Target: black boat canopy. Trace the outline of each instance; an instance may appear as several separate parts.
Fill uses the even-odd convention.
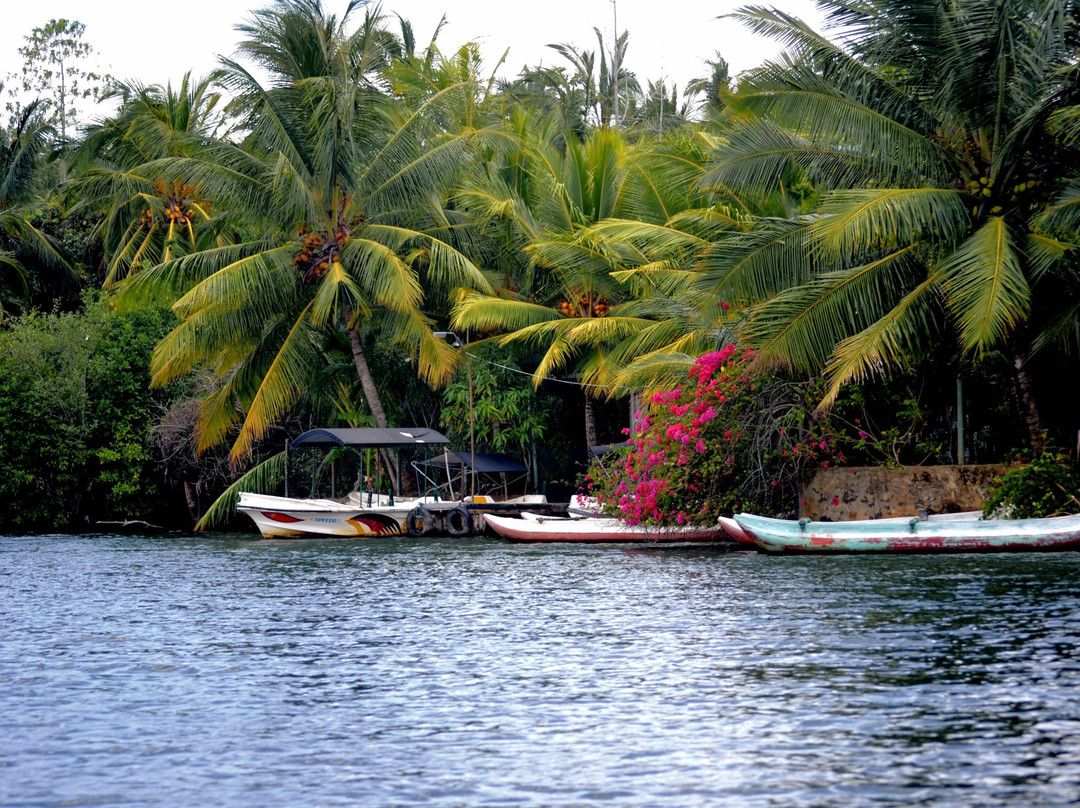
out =
[[[400,448],[419,445],[444,445],[450,442],[444,435],[432,429],[421,427],[402,427],[398,428],[326,428],[310,430],[300,435],[290,445],[290,449],[307,448],[311,449],[341,447],[346,446],[368,448]]]
[[[507,455],[488,453],[475,453],[475,464],[471,464],[472,454],[466,451],[448,451],[443,454],[433,458],[424,464],[438,468],[447,468],[456,470],[464,468],[483,474],[506,473],[523,473],[528,470],[523,465]]]

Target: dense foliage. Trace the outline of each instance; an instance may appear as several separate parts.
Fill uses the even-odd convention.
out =
[[[1077,513],[1080,509],[1080,473],[1074,461],[1061,452],[1047,451],[1025,464],[1008,469],[1001,477],[997,478],[984,505],[984,513],[987,517],[1002,518],[1038,518]]]
[[[69,125],[86,84],[50,89],[55,60],[86,81],[81,23],[59,20],[36,30],[23,75],[43,97],[15,109],[0,141],[0,523],[21,528],[172,511],[195,517],[230,483],[265,481],[284,440],[309,425],[442,424],[462,446],[471,432],[480,446],[515,454],[537,469],[554,455],[567,461],[547,479],[574,477],[570,458],[614,432],[605,412],[626,423],[627,400],[646,402],[628,451],[592,470],[593,492],[633,521],[679,523],[742,509],[791,514],[803,476],[825,462],[902,464],[999,459],[1024,436],[1038,458],[1044,438],[1070,446],[1077,419],[1061,389],[1077,387],[1080,324],[1080,16],[1066,0],[908,0],[872,5],[820,0],[833,39],[776,10],[747,6],[736,16],[786,47],[783,58],[732,78],[721,55],[685,92],[626,72],[627,31],[592,51],[567,42],[552,47],[564,65],[525,67],[514,81],[486,76],[474,43],[443,54],[435,38],[422,50],[408,21],[355,2],[336,16],[318,0],[273,0],[242,23],[236,58],[175,88],[113,82],[117,111],[78,130]],[[446,328],[469,334],[469,354],[434,336]],[[552,378],[575,388],[573,397],[547,398],[542,386]],[[529,368],[534,390],[500,369],[498,365]],[[79,298],[79,286],[103,288],[109,299]]]
[[[473,440],[476,451],[505,453],[518,458],[530,466],[537,455],[537,445],[543,443],[551,428],[551,404],[528,383],[527,375],[515,367],[488,357],[505,358],[489,349],[478,351],[475,358],[469,358],[445,389],[440,422],[446,434],[456,446],[468,446]]]
[[[151,434],[166,392],[149,390],[148,361],[153,348],[173,322],[168,311],[150,310],[123,316],[111,313],[102,301],[93,301],[82,312],[47,315],[32,313],[12,319],[0,336],[0,524],[22,530],[69,527],[96,520],[159,519],[165,516],[162,505],[169,500]]]

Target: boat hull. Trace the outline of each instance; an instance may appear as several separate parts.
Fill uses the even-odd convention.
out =
[[[774,553],[905,553],[1027,551],[1080,548],[1080,515],[1022,520],[982,520],[975,518],[944,520],[897,519],[842,522],[824,522],[781,520],[739,513],[733,518],[744,534],[760,549]]]
[[[612,518],[564,518],[529,515],[524,518],[507,517],[485,514],[484,519],[490,529],[503,538],[521,542],[572,542],[595,543],[626,542],[652,543],[695,542],[711,543],[727,541],[727,536],[719,525],[708,527],[687,526],[670,528],[639,525],[633,526]]]
[[[356,503],[343,503],[332,500],[308,500],[242,493],[236,510],[248,515],[265,538],[341,537],[360,538],[400,535],[405,532],[406,521],[416,503],[407,501],[395,506],[386,505],[375,508],[368,508]]]
[[[719,517],[718,521],[721,526],[729,537],[735,541],[746,544],[754,544],[754,542],[742,529],[738,523],[732,517]]]

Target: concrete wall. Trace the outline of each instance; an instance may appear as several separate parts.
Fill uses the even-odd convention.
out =
[[[1006,465],[974,465],[970,466],[925,466],[890,469],[878,467],[831,468],[818,471],[803,490],[800,516],[836,521],[917,515],[922,509],[932,513],[948,513],[981,509],[987,491],[996,477],[1004,473]]]

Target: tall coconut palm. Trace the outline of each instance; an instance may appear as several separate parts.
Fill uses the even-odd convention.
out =
[[[503,92],[512,101],[557,119],[563,134],[572,134],[582,141],[592,127],[619,126],[626,114],[626,99],[640,93],[640,86],[635,75],[624,67],[628,41],[627,31],[618,37],[613,54],[606,51],[602,33],[594,28],[598,46],[595,52],[566,43],[550,45],[572,68],[536,66],[523,69],[516,80],[503,85]],[[622,99],[618,116],[616,110],[616,98]]]
[[[187,73],[178,87],[145,86],[135,82],[118,83],[112,93],[122,101],[118,113],[89,126],[71,164],[76,176],[70,194],[77,200],[73,213],[83,209],[103,212],[98,234],[103,244],[106,263],[103,285],[108,290],[133,271],[211,246],[222,237],[222,222],[214,220],[211,201],[204,198],[199,189],[179,177],[167,180],[144,170],[156,160],[194,155],[201,140],[216,136],[224,122],[219,105],[222,96],[213,88],[218,74],[212,73],[196,81]]]
[[[798,20],[773,9],[750,6],[737,13],[756,33],[772,35],[789,47],[784,59],[743,76],[730,105],[745,123],[717,151],[709,180],[762,189],[802,175],[825,189],[817,220],[810,227],[803,257],[783,270],[792,279],[805,278],[755,309],[743,336],[765,357],[809,372],[824,366],[830,380],[827,406],[845,383],[883,372],[934,344],[953,340],[967,353],[1003,348],[1013,355],[1033,445],[1041,445],[1041,426],[1026,370],[1028,354],[1038,340],[1044,307],[1078,297],[1074,257],[1080,244],[1074,200],[1080,183],[1080,153],[1051,126],[1056,112],[1079,101],[1075,4],[1061,0],[954,0],[902,0],[892,3],[819,2],[838,35],[832,43]]]
[[[389,422],[366,357],[375,336],[417,352],[419,374],[432,381],[447,376],[455,359],[454,350],[432,336],[425,295],[460,286],[490,290],[489,282],[471,261],[434,233],[446,228],[438,216],[440,191],[468,159],[470,144],[479,136],[476,130],[450,130],[456,94],[472,92],[467,85],[445,88],[411,110],[387,94],[385,71],[401,44],[371,9],[351,32],[348,18],[361,3],[351,2],[341,19],[325,14],[318,0],[282,0],[256,13],[241,29],[248,36],[239,51],[269,77],[265,85],[237,60],[226,61],[225,83],[237,94],[249,134],[243,143],[206,142],[197,158],[175,158],[153,162],[152,169],[189,178],[219,205],[242,212],[251,236],[243,241],[177,258],[128,279],[122,294],[130,301],[171,288],[188,289],[173,308],[183,321],[157,348],[153,360],[154,382],[164,383],[205,362],[216,368],[223,384],[204,405],[200,425],[200,445],[219,443],[239,417],[234,402],[243,404],[242,425],[230,453],[235,462],[246,456],[257,438],[303,394],[320,359],[327,332],[346,331],[366,404],[378,426]]]

